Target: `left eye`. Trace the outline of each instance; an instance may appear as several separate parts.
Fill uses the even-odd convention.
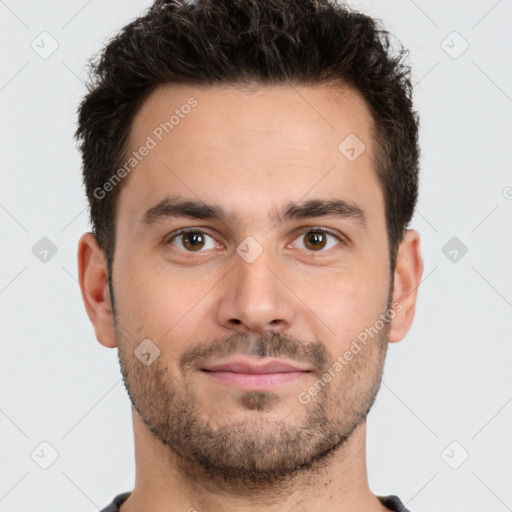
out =
[[[322,229],[310,229],[310,230],[301,234],[297,239],[304,237],[303,248],[314,251],[320,251],[324,249],[329,249],[333,247],[341,241],[340,238],[329,232]],[[333,240],[329,246],[328,236],[329,238],[330,236]]]

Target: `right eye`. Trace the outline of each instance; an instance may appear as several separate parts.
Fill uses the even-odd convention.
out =
[[[215,241],[211,236],[200,230],[194,229],[183,229],[170,238],[165,244],[170,244],[179,249],[188,252],[202,252],[201,249],[211,249],[215,248]],[[208,239],[210,239],[210,243],[208,246]]]

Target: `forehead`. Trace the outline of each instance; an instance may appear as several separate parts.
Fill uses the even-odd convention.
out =
[[[151,206],[170,195],[219,204],[224,202],[231,211],[244,211],[253,219],[262,208],[267,210],[273,205],[312,197],[358,199],[370,198],[371,207],[383,210],[382,199],[373,164],[373,121],[368,107],[358,93],[346,87],[296,87],[281,85],[250,90],[234,87],[167,86],[159,86],[141,106],[133,121],[128,141],[127,161],[132,161],[117,204],[117,216],[127,215],[134,223]]]

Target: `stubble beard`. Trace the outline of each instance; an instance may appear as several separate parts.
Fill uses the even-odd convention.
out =
[[[224,489],[241,495],[284,486],[296,477],[314,473],[328,466],[332,458],[342,449],[358,426],[365,421],[380,387],[387,346],[388,325],[374,338],[368,342],[342,370],[305,405],[296,406],[300,403],[295,394],[283,403],[271,392],[243,392],[239,398],[239,404],[247,414],[242,421],[233,422],[226,418],[217,418],[207,412],[187,380],[172,376],[163,358],[159,357],[147,367],[132,354],[137,343],[127,338],[115,319],[115,330],[119,360],[125,386],[133,406],[152,435],[169,450],[183,473],[194,480],[203,480],[218,490]],[[312,358],[326,370],[333,364],[322,345],[318,344],[311,345],[279,333],[267,333],[259,338],[250,339],[242,335],[234,335],[219,344],[202,344],[187,352],[188,359],[183,356],[184,368],[199,354],[246,354],[307,360]],[[268,413],[281,409],[283,413],[278,419]]]

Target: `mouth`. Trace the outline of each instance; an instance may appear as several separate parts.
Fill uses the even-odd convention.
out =
[[[312,373],[310,369],[279,360],[273,359],[263,362],[261,360],[247,359],[237,359],[237,360],[216,364],[208,364],[201,366],[201,371],[209,378],[214,379],[232,387],[245,390],[261,390],[274,388],[304,377]]]

